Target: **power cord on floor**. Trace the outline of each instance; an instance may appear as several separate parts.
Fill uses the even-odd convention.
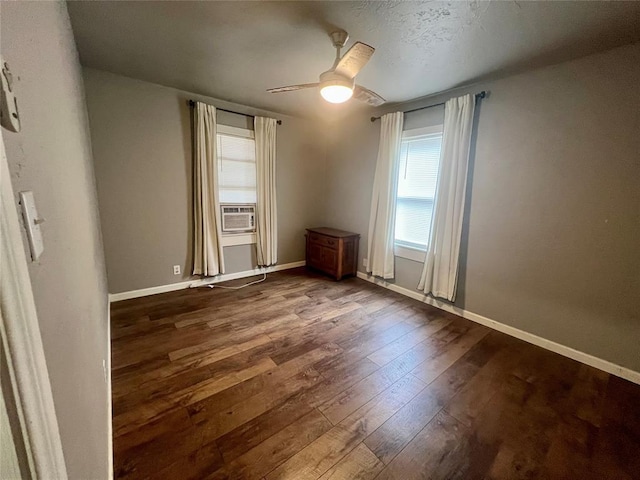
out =
[[[254,284],[260,283],[266,280],[267,274],[263,272],[263,278],[240,286],[234,287],[211,284],[207,285],[207,287],[212,288],[218,288],[234,290],[238,290]]]

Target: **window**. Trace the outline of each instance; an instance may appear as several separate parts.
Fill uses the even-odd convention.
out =
[[[220,204],[256,204],[256,165],[254,132],[250,130],[226,126],[218,124],[217,144],[219,185],[219,198]],[[256,233],[223,233],[223,246],[229,246],[256,243]]]
[[[236,204],[256,204],[256,165],[254,131],[224,126],[218,126],[217,148],[219,163],[218,167],[219,175],[219,199],[221,204],[229,203]]]
[[[433,213],[442,139],[442,126],[421,129],[404,131],[400,154],[398,176],[395,233],[395,255],[419,261],[423,261],[430,233],[431,223]]]

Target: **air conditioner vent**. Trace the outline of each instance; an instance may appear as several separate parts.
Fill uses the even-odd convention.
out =
[[[251,232],[255,231],[255,205],[234,205],[228,204],[226,205],[221,205],[222,215],[222,232]]]

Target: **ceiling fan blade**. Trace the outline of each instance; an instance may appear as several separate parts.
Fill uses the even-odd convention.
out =
[[[305,84],[302,84],[286,86],[276,88],[268,89],[267,92],[272,93],[279,93],[292,91],[316,87],[320,84],[318,83],[309,83]]]
[[[358,73],[368,62],[372,56],[375,50],[374,48],[361,42],[356,42],[343,56],[338,63],[334,71],[349,78],[354,78]]]
[[[376,93],[366,88],[356,84],[353,97],[354,99],[364,102],[372,106],[380,106],[387,101],[382,97]]]

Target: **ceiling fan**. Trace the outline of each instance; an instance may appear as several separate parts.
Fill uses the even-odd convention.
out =
[[[386,100],[376,93],[356,84],[354,80],[359,71],[367,64],[374,52],[374,48],[361,42],[356,42],[341,58],[340,51],[345,45],[349,37],[346,31],[340,30],[329,34],[336,51],[336,58],[332,67],[320,75],[318,83],[312,83],[293,85],[270,89],[266,90],[271,93],[279,93],[311,88],[320,87],[320,93],[325,100],[331,103],[343,103],[352,97],[373,106],[379,106]]]

